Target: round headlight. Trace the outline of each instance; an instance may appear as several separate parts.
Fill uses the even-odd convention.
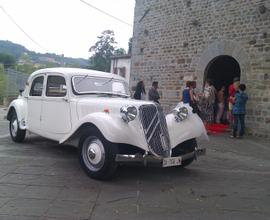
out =
[[[177,122],[182,121],[186,119],[188,115],[188,109],[185,107],[181,107],[179,108],[175,108],[173,111],[173,112],[175,119]]]
[[[128,123],[129,122],[135,119],[137,115],[137,110],[135,106],[123,106],[120,110],[120,114],[123,120]]]

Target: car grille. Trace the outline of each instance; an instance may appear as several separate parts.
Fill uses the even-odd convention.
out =
[[[158,105],[143,105],[139,107],[139,115],[143,128],[148,146],[151,152],[152,153],[157,156],[165,157],[169,157],[171,155],[171,151],[170,140],[166,121],[165,116],[163,112],[161,107]]]

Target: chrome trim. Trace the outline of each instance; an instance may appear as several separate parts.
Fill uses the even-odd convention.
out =
[[[115,161],[121,163],[140,163],[144,165],[145,166],[152,164],[153,165],[158,165],[162,166],[163,159],[159,157],[157,157],[153,155],[147,155],[149,154],[142,155],[138,154],[134,155],[130,155],[124,154],[126,155],[121,154],[117,154],[115,158]],[[182,155],[181,156],[181,160],[184,161],[193,157],[195,157],[195,159],[199,156],[205,155],[206,153],[206,149],[204,148],[196,148],[195,151]]]

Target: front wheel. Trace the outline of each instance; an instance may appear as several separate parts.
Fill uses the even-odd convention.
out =
[[[26,131],[21,129],[20,130],[19,123],[16,112],[13,112],[11,117],[9,127],[10,135],[13,141],[16,142],[22,142],[25,138]]]
[[[113,144],[106,140],[102,134],[95,128],[89,128],[85,134],[80,138],[79,149],[79,160],[86,174],[95,179],[103,180],[111,178],[114,174],[116,172],[117,166],[115,159],[117,152],[117,145]]]

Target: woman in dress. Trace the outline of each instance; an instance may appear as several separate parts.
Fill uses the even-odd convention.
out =
[[[216,91],[213,85],[212,86],[212,82],[209,78],[207,81],[206,79],[204,90],[201,96],[200,107],[200,108],[202,115],[203,120],[206,126],[209,124],[213,123],[215,118],[214,117],[214,109],[216,97]]]
[[[222,86],[220,90],[218,91],[217,96],[218,105],[218,109],[216,117],[216,123],[218,123],[218,125],[221,121],[222,116],[224,112],[225,102],[225,86]]]
[[[145,100],[146,95],[144,82],[142,80],[137,83],[134,95],[134,99],[141,100]]]

